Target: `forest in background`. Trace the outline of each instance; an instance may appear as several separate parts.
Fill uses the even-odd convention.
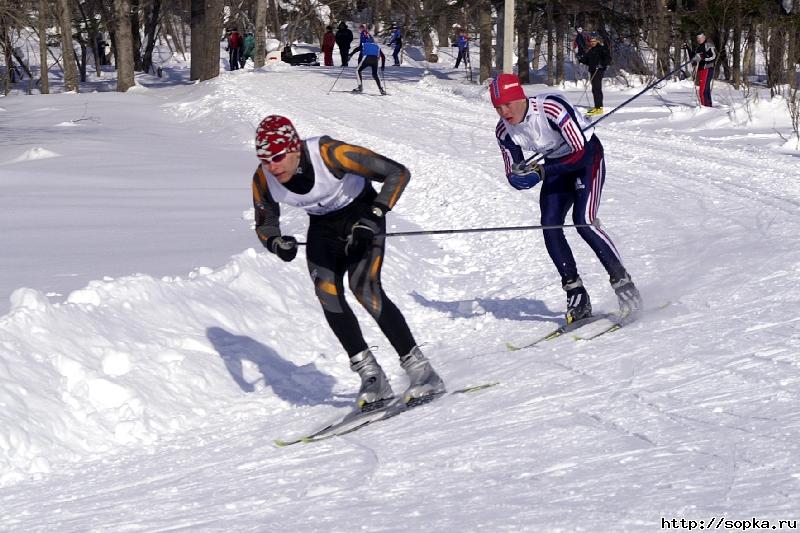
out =
[[[117,71],[117,90],[124,91],[134,85],[134,72],[160,73],[152,58],[157,43],[163,44],[176,56],[190,59],[192,80],[207,80],[219,75],[220,44],[231,27],[256,33],[255,67],[264,65],[267,37],[284,42],[320,42],[326,26],[346,21],[354,26],[364,22],[378,38],[385,35],[393,22],[403,28],[405,44],[421,47],[426,61],[436,63],[450,52],[457,30],[464,29],[479,52],[479,77],[481,83],[502,68],[503,1],[484,0],[331,0],[323,5],[315,0],[183,0],[167,2],[160,0],[0,0],[0,47],[2,51],[1,84],[6,95],[16,83],[29,92],[49,93],[49,82],[38,65],[63,72],[64,90],[79,91],[89,68],[101,76],[104,64]],[[515,3],[516,71],[524,82],[533,81],[535,73],[547,85],[557,85],[566,79],[566,65],[573,62],[571,43],[577,27],[598,32],[612,51],[613,69],[635,75],[661,77],[687,61],[686,45],[694,45],[694,34],[703,30],[719,51],[716,78],[728,81],[737,90],[754,82],[769,87],[773,94],[797,89],[800,64],[800,6],[791,0],[674,0],[546,1],[520,0]]]

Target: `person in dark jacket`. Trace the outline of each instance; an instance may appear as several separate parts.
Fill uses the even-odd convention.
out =
[[[580,62],[587,65],[589,69],[594,105],[586,114],[591,116],[603,114],[603,103],[602,80],[605,70],[609,65],[611,61],[611,57],[608,48],[601,42],[600,38],[596,32],[591,32],[589,38],[586,52]]]
[[[324,66],[333,66],[333,60],[332,56],[335,42],[335,38],[334,34],[332,30],[332,26],[326,26],[326,32],[323,37],[323,40],[321,48],[323,53],[324,61]]]
[[[359,374],[362,383],[356,402],[359,409],[364,410],[379,407],[395,396],[387,377],[366,342],[357,318],[345,298],[344,275],[348,276],[349,289],[377,324],[400,358],[400,365],[408,375],[409,384],[401,399],[407,404],[429,400],[445,391],[445,384],[420,349],[402,313],[387,295],[381,283],[381,268],[385,260],[386,216],[395,206],[411,177],[406,166],[368,149],[323,136],[301,139],[291,121],[284,116],[270,115],[263,119],[256,131],[255,146],[259,164],[253,176],[252,189],[257,237],[266,249],[285,262],[293,261],[298,252],[298,242],[294,237],[282,234],[280,226],[280,203],[305,210],[310,215],[305,248],[307,267],[326,320],[349,357],[351,370]],[[374,182],[382,184],[378,192],[373,186]]]
[[[335,40],[340,52],[342,66],[348,66],[348,61],[350,53],[350,45],[354,38],[353,33],[347,26],[345,22],[341,21],[338,26],[338,29],[335,35]]]
[[[701,32],[696,35],[697,47],[693,50],[692,57],[692,64],[696,65],[697,70],[699,99],[702,106],[712,107],[711,94],[711,83],[714,77],[714,68],[717,57],[716,49],[713,43],[706,38],[704,32]]]

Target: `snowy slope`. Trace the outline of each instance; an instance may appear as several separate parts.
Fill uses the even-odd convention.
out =
[[[496,116],[482,88],[460,83],[460,72],[406,67],[386,72],[390,97],[328,92],[341,69],[275,67],[238,71],[201,84],[142,85],[132,94],[93,93],[0,98],[4,128],[16,134],[0,145],[3,276],[9,311],[0,321],[0,529],[15,531],[107,531],[184,529],[210,531],[415,531],[649,531],[661,529],[661,518],[795,519],[800,503],[800,410],[798,356],[800,349],[800,194],[798,149],[783,141],[791,130],[781,101],[740,102],[731,92],[721,108],[698,109],[685,82],[646,95],[604,121],[598,132],[606,148],[608,176],[600,215],[650,306],[672,303],[622,331],[585,343],[562,338],[535,349],[509,353],[504,344],[534,338],[558,322],[565,302],[557,277],[536,231],[392,238],[383,275],[386,287],[451,389],[496,379],[501,385],[470,396],[455,396],[344,438],[279,450],[271,443],[346,412],[358,383],[316,303],[302,254],[288,265],[259,249],[251,228],[249,180],[256,164],[251,143],[254,127],[266,113],[290,115],[303,136],[326,134],[375,149],[410,166],[413,180],[390,218],[391,231],[537,224],[537,190],[517,192],[506,185],[493,135]],[[612,310],[616,304],[603,269],[576,235],[568,235],[597,310]],[[366,314],[357,309],[367,336],[398,391],[405,384],[395,355]],[[282,229],[303,238],[305,215],[285,208]],[[608,109],[639,91],[608,87]],[[582,84],[567,89],[572,101],[587,103]],[[333,91],[353,88],[352,71],[347,70]]]

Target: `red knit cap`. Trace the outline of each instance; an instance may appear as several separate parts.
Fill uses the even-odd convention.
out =
[[[522,100],[527,98],[524,92],[519,78],[515,74],[502,73],[492,80],[490,84],[490,94],[493,106],[498,106],[509,103],[516,100]]]
[[[257,155],[260,159],[267,161],[276,155],[286,152],[296,152],[301,150],[301,142],[298,134],[293,124],[288,118],[278,115],[271,115],[264,118],[259,125],[256,131],[255,143]]]

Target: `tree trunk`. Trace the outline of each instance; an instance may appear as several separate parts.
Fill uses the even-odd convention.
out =
[[[222,22],[223,0],[191,0],[191,58],[190,79],[203,81],[219,76],[220,50],[220,38],[222,34]]]
[[[156,40],[159,24],[160,16],[161,0],[154,0],[145,26],[146,43],[145,50],[142,59],[143,72],[150,72],[153,62],[152,57]]]
[[[531,61],[531,67],[534,73],[534,77],[539,68],[540,58],[541,57],[543,41],[544,37],[544,31],[540,24],[535,26],[535,40],[532,60]]]
[[[565,18],[559,13],[555,20],[555,26],[556,34],[555,32],[556,54],[555,62],[556,70],[556,82],[559,84],[563,82],[565,78],[564,74],[564,70],[565,57],[564,52],[565,48],[564,44],[564,34]]]
[[[47,61],[47,37],[46,33],[47,23],[47,12],[48,8],[46,0],[40,0],[39,5],[39,26],[38,30],[40,43],[40,90],[41,94],[49,94],[49,81]]]
[[[254,52],[254,67],[257,68],[263,67],[265,63],[266,51],[266,42],[265,35],[267,16],[267,0],[257,0],[255,23],[255,38],[256,40]]]
[[[547,74],[546,83],[549,87],[554,85],[554,50],[553,27],[554,23],[553,18],[553,9],[552,0],[548,0],[546,6],[546,27],[547,49]]]
[[[754,54],[756,46],[756,30],[755,25],[752,21],[748,24],[747,33],[747,37],[742,62],[743,78],[743,82],[745,85],[749,85],[749,76],[754,73]]]
[[[116,23],[116,31],[117,83],[116,91],[121,92],[125,92],[131,87],[135,85],[134,72],[133,47],[130,16],[131,10],[130,0],[114,0],[114,19]]]
[[[517,6],[515,17],[515,28],[518,36],[517,51],[518,58],[517,63],[518,75],[522,83],[525,84],[530,82],[529,63],[530,27],[530,12],[526,3]]]
[[[492,65],[492,30],[491,7],[489,0],[482,0],[478,7],[479,39],[480,37],[480,61],[479,82],[481,83],[485,80],[491,77]]]
[[[76,66],[76,57],[74,52],[72,34],[72,18],[69,0],[58,0],[58,8],[59,24],[62,36],[62,66],[64,70],[64,90],[67,92],[72,91],[79,92],[78,72]]]
[[[129,0],[130,6],[129,18],[130,22],[130,28],[132,39],[132,46],[134,66],[134,71],[143,71],[143,63],[141,51],[141,39],[139,15],[140,7],[140,0]]]

